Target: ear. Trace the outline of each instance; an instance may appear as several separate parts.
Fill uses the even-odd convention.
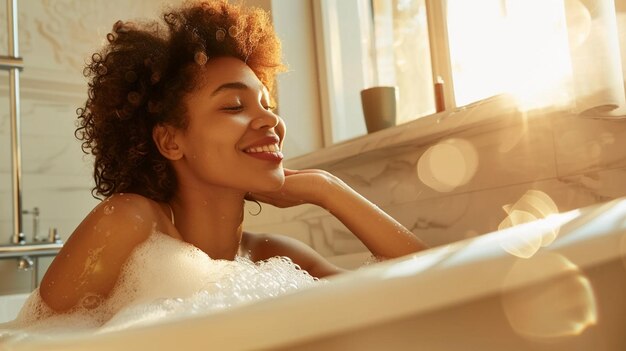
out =
[[[183,154],[181,149],[177,142],[175,137],[178,130],[172,126],[163,124],[158,124],[153,128],[152,135],[154,141],[160,153],[166,158],[173,161],[182,158]]]

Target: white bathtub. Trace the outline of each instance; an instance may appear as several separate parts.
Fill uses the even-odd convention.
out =
[[[30,294],[15,294],[11,295],[6,295],[0,296],[0,323],[11,321],[15,318],[29,295]]]
[[[337,277],[328,284],[272,300],[268,300],[218,313],[103,334],[58,336],[54,339],[35,337],[0,346],[4,350],[245,350],[251,349],[294,350],[562,350],[626,350],[626,199],[621,199],[605,204],[571,212],[375,265]],[[510,253],[520,252],[520,237],[526,242],[545,245],[529,258],[520,258]],[[553,229],[558,229],[557,239],[548,244]]]

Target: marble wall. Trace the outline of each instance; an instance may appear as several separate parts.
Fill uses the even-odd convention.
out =
[[[90,196],[92,185],[90,158],[84,155],[74,135],[76,116],[75,110],[83,104],[86,97],[86,81],[81,72],[86,60],[103,42],[116,19],[129,19],[156,15],[161,7],[161,3],[148,0],[127,2],[122,0],[106,1],[55,0],[19,1],[19,52],[24,60],[24,69],[21,74],[21,130],[23,190],[23,207],[26,211],[38,206],[40,212],[39,235],[46,236],[49,228],[55,227],[63,239],[67,238],[84,217],[98,202]],[[9,243],[12,233],[11,161],[8,74],[2,70],[0,74],[0,243]],[[17,271],[15,260],[0,260],[0,294],[18,293],[30,290],[31,272]],[[34,233],[32,216],[24,215],[24,231],[30,241]],[[0,55],[7,55],[7,33],[4,29],[0,33]],[[6,28],[6,6],[0,6],[0,28]],[[41,258],[39,264],[42,276],[51,259]]]
[[[502,206],[515,203],[529,190],[538,190],[548,195],[561,212],[595,204],[626,195],[626,121],[586,119],[563,112],[525,114],[515,113],[502,116],[501,122],[450,133],[436,140],[428,142],[417,140],[411,145],[369,152],[368,158],[360,154],[322,167],[336,175],[391,215],[431,246],[441,245],[497,230],[499,224],[508,216]],[[354,255],[357,261],[349,261],[346,265],[355,266],[368,255],[360,254],[367,249],[336,219],[321,208],[306,205],[282,210],[264,204],[262,212],[256,216],[248,215],[245,222],[249,231],[280,233],[294,237],[305,242],[328,257]],[[472,172],[465,183],[454,188],[428,187],[418,175],[418,162],[430,147],[460,140],[469,147],[462,159],[442,159],[439,165],[445,175],[453,175],[463,171]],[[456,162],[457,167],[445,168]]]

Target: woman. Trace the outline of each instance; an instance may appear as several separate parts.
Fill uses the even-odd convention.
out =
[[[140,24],[117,22],[107,37],[108,43],[99,54],[94,54],[84,73],[90,77],[89,97],[79,115],[77,135],[83,142],[83,148],[95,156],[95,193],[107,198],[89,214],[70,237],[42,280],[40,295],[44,302],[57,313],[70,310],[87,296],[109,296],[117,281],[122,267],[134,249],[156,231],[193,245],[214,259],[233,260],[239,252],[247,253],[253,262],[276,256],[287,256],[313,276],[324,277],[341,271],[308,247],[295,240],[280,236],[251,234],[242,230],[244,199],[256,200],[280,207],[309,203],[324,207],[349,228],[376,256],[397,257],[425,248],[413,234],[331,174],[320,170],[289,170],[282,167],[282,146],[285,134],[285,123],[273,112],[271,92],[274,77],[283,67],[280,62],[280,44],[265,13],[220,1],[188,4],[163,16],[165,24],[149,23]]]

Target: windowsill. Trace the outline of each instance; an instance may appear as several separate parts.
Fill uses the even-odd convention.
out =
[[[469,129],[496,123],[502,121],[504,116],[514,114],[518,111],[511,98],[505,95],[498,95],[458,109],[421,117],[413,121],[346,141],[300,156],[286,160],[285,167],[293,169],[314,168],[328,168],[349,161],[363,162],[367,160],[385,157],[395,150],[399,151],[408,147],[426,144],[444,136]]]

